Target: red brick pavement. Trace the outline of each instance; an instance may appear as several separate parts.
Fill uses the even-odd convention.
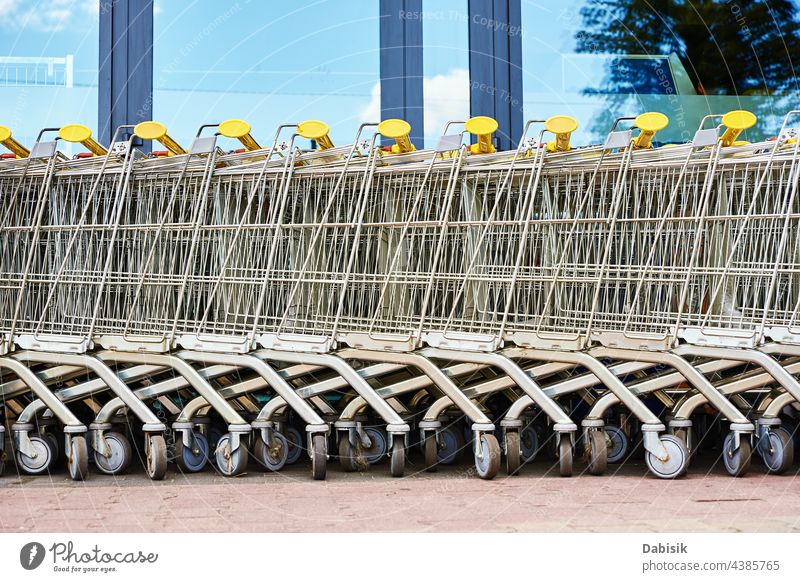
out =
[[[693,468],[689,477],[668,483],[647,476],[643,463],[630,463],[602,477],[582,475],[567,479],[553,476],[544,463],[527,468],[522,476],[509,478],[501,475],[490,483],[469,476],[466,466],[445,468],[436,473],[418,473],[402,479],[391,479],[386,465],[373,467],[365,474],[344,474],[332,461],[327,482],[311,482],[306,466],[291,467],[276,475],[253,470],[240,478],[226,479],[211,472],[184,476],[172,471],[164,482],[150,483],[140,471],[116,478],[93,473],[85,483],[72,483],[63,472],[49,477],[18,477],[11,464],[0,479],[0,531],[7,532],[205,532],[210,531],[259,532],[466,531],[692,531],[746,531],[765,532],[800,531],[800,476],[766,476],[758,466],[744,479],[731,479],[718,467]]]

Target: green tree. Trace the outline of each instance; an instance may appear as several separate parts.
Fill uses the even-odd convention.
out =
[[[776,109],[788,102],[786,98],[800,89],[797,74],[800,70],[800,25],[797,2],[789,0],[588,0],[580,11],[583,27],[575,36],[577,52],[602,54],[665,55],[673,53],[679,58],[697,95],[767,96],[771,98],[753,100],[757,115],[783,114]],[[649,67],[633,66],[634,60],[612,59],[607,69],[603,86],[586,89],[585,93],[601,93],[607,95],[611,106],[621,103],[614,95],[636,93],[638,88],[651,86],[653,71]]]

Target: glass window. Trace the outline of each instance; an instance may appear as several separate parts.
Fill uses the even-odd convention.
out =
[[[278,124],[299,122],[307,119],[321,119],[329,125],[334,143],[351,143],[362,120],[379,118],[380,102],[376,88],[379,78],[379,40],[378,3],[358,0],[321,0],[297,3],[243,1],[231,3],[214,0],[196,0],[192,2],[155,2],[154,11],[154,119],[162,121],[177,140],[187,144],[202,123],[216,123],[229,118],[242,118],[252,124],[254,137],[263,143],[269,143]]]
[[[469,94],[469,29],[467,0],[423,0],[423,68],[424,74],[423,95],[425,111],[425,137],[426,147],[434,147],[447,121],[460,119],[465,121],[469,116],[470,111]]]
[[[526,119],[563,113],[577,118],[581,125],[575,140],[596,142],[606,134],[615,117],[632,115],[651,110],[664,112],[671,119],[668,127],[657,135],[661,141],[685,141],[691,137],[703,115],[723,113],[735,109],[751,109],[760,121],[748,134],[748,139],[760,139],[775,133],[785,112],[796,107],[791,95],[798,90],[794,67],[800,60],[800,33],[797,2],[786,0],[755,2],[724,0],[701,2],[672,1],[655,3],[644,0],[561,0],[555,5],[537,0],[522,0],[523,33],[524,105]]]
[[[0,0],[0,102],[4,105],[0,116],[0,124],[8,127],[17,141],[28,147],[34,142],[39,131],[45,127],[58,127],[71,123],[85,124],[94,130],[97,126],[98,110],[97,82],[98,78],[99,10],[98,2],[89,0]]]

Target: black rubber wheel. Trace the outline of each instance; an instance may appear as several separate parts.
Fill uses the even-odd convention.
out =
[[[751,463],[752,455],[752,449],[749,438],[743,436],[740,440],[740,444],[738,449],[734,450],[735,437],[732,432],[726,436],[723,446],[723,462],[727,471],[731,476],[738,477],[743,477],[748,471]]]
[[[96,467],[101,472],[108,475],[118,475],[124,473],[129,466],[133,456],[131,445],[127,438],[122,434],[115,432],[107,432],[104,436],[110,450],[110,456],[106,457],[97,451],[93,453]]]
[[[386,435],[382,430],[372,427],[364,428],[364,430],[371,443],[369,448],[363,448],[361,453],[368,464],[373,465],[382,461],[387,454],[388,450],[388,444]]]
[[[326,478],[327,462],[327,442],[325,434],[314,434],[312,437],[312,453],[311,457],[312,469],[312,476],[314,480],[323,480]]]
[[[587,440],[588,472],[593,475],[602,475],[607,469],[608,458],[607,445],[605,431],[601,430],[590,430],[587,435]]]
[[[663,461],[654,456],[650,451],[646,451],[645,456],[646,465],[653,475],[663,479],[674,479],[684,475],[688,467],[689,459],[689,453],[684,441],[672,435],[662,435],[660,439],[668,454],[667,459]]]
[[[174,461],[183,472],[190,473],[196,473],[202,471],[207,465],[210,459],[209,445],[207,439],[202,433],[194,432],[193,437],[196,441],[198,451],[196,454],[190,447],[186,447],[183,442],[182,435],[178,431],[175,435],[174,452]]]
[[[477,472],[480,478],[486,480],[491,480],[496,476],[500,468],[501,451],[499,443],[496,437],[492,434],[484,434],[480,434],[480,439],[481,457],[475,456],[475,464]]]
[[[245,472],[247,467],[249,454],[244,441],[240,439],[239,446],[235,451],[231,451],[231,438],[230,434],[226,434],[218,441],[215,453],[215,461],[219,472],[223,475],[229,477],[239,476]]]
[[[360,445],[354,447],[350,442],[348,432],[341,433],[339,441],[339,462],[345,472],[365,471],[369,466],[369,464],[360,453]]]
[[[506,433],[506,467],[508,475],[518,475],[521,464],[521,451],[520,434],[515,430],[508,430]]]
[[[273,430],[273,447],[268,446],[260,436],[255,439],[254,450],[254,455],[257,461],[268,470],[275,472],[279,471],[284,467],[287,462],[289,450],[289,444],[286,438],[279,432]]]
[[[289,452],[286,463],[290,465],[296,463],[300,458],[305,450],[304,436],[300,431],[290,425],[289,427],[285,429],[285,433],[289,446]]]
[[[392,445],[390,455],[390,472],[393,477],[403,477],[405,470],[405,445],[403,435],[392,435]]]
[[[53,462],[58,463],[62,458],[63,448],[63,442],[60,437],[52,432],[47,431],[39,434],[47,439],[51,445],[53,453]]]
[[[423,442],[423,449],[425,469],[426,472],[436,472],[438,469],[439,460],[438,451],[438,444],[436,440],[435,432],[428,432]]]
[[[768,473],[780,475],[786,473],[792,465],[794,452],[794,443],[789,433],[782,427],[777,427],[769,432],[769,441],[767,444],[767,451],[762,452],[761,456]]]
[[[521,464],[524,465],[533,462],[538,454],[540,449],[539,438],[539,434],[534,426],[529,425],[523,428],[519,431],[521,455]]]
[[[147,474],[151,480],[163,480],[166,475],[167,469],[167,447],[164,437],[160,434],[146,436],[146,470]]]
[[[615,464],[623,461],[629,452],[629,440],[622,428],[612,425],[606,425],[604,428],[607,438],[607,462],[611,464]]]
[[[571,477],[573,472],[573,449],[570,436],[568,433],[560,433],[558,436],[559,440],[558,445],[559,475],[563,477]]]
[[[72,436],[70,441],[71,453],[67,461],[67,466],[71,479],[75,481],[84,481],[88,476],[88,446],[85,437],[82,435]],[[132,455],[130,452],[130,445],[128,442],[129,461]],[[126,438],[123,442],[127,442]]]
[[[53,451],[50,442],[45,438],[38,435],[30,435],[29,438],[35,452],[35,456],[30,457],[17,450],[16,453],[16,460],[18,468],[24,473],[30,475],[41,475],[46,473],[50,470],[54,457]]]
[[[465,446],[465,439],[462,432],[452,427],[447,427],[439,430],[438,464],[445,465],[452,465],[458,461]]]

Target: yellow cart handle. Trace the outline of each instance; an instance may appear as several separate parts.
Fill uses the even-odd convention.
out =
[[[220,134],[226,137],[234,139],[238,139],[247,151],[253,151],[263,149],[250,134],[251,128],[250,124],[242,120],[234,119],[224,121],[217,127]]]
[[[378,133],[387,138],[394,139],[396,143],[391,146],[391,153],[405,153],[415,151],[416,147],[411,142],[409,138],[411,127],[409,123],[400,119],[388,119],[383,121],[379,124],[377,129]]]
[[[659,112],[646,112],[636,117],[633,124],[642,132],[634,140],[634,147],[637,149],[647,149],[652,147],[652,142],[656,132],[661,130],[668,126],[669,122],[669,118],[665,115]]]
[[[0,126],[0,143],[13,153],[19,158],[28,158],[30,151],[14,139],[13,139],[11,130],[4,126]]]
[[[485,116],[478,116],[470,118],[465,124],[464,127],[466,131],[477,137],[477,143],[471,145],[470,149],[471,153],[475,154],[492,153],[496,151],[493,142],[493,134],[498,128],[498,123],[495,119]]]
[[[168,151],[172,155],[181,155],[189,153],[167,134],[167,130],[164,124],[153,121],[145,121],[136,125],[134,129],[134,134],[141,139],[149,141],[155,140],[162,144]]]
[[[575,118],[568,116],[552,116],[545,123],[545,130],[556,135],[555,141],[548,142],[547,147],[547,152],[562,152],[571,150],[570,140],[571,135],[579,126],[578,122]]]
[[[108,154],[107,150],[92,138],[91,130],[87,126],[79,124],[70,124],[62,127],[58,133],[58,137],[63,140],[74,143],[81,143],[90,152],[96,156],[104,156]]]
[[[320,150],[330,149],[335,147],[328,134],[330,130],[329,126],[324,122],[317,120],[307,120],[297,125],[297,134],[306,139],[314,140],[317,144]]]
[[[722,125],[727,128],[720,139],[722,146],[727,147],[736,145],[737,137],[745,130],[754,126],[757,121],[757,117],[751,112],[744,110],[735,110],[725,114],[722,118]]]

